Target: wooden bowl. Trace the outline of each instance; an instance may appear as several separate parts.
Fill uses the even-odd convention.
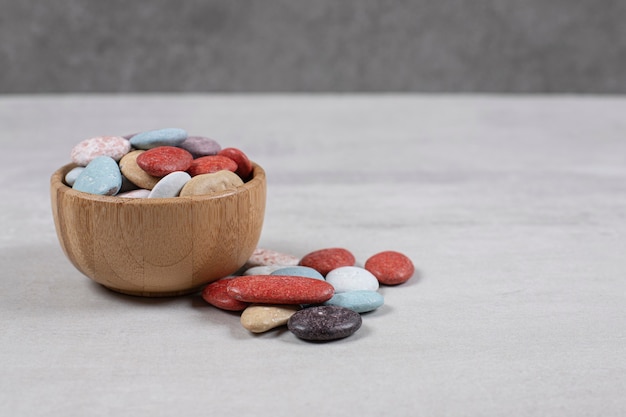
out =
[[[264,217],[266,197],[266,172],[254,162],[252,178],[236,190],[210,195],[155,199],[137,199],[95,195],[73,190],[63,182],[66,173],[77,165],[69,164],[57,170],[51,177],[51,202],[56,231],[64,253],[78,270],[91,279],[117,292],[143,296],[170,296],[194,292],[205,284],[231,274],[243,266],[254,250],[259,240]]]

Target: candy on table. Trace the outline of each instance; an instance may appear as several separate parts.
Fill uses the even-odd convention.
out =
[[[276,304],[307,304],[322,303],[330,299],[334,293],[334,288],[327,282],[311,278],[288,276],[260,275],[250,275],[233,278],[229,282],[227,288],[228,295],[238,300],[253,303]]]
[[[385,251],[376,254],[367,259],[364,267],[374,275],[381,284],[392,285],[396,285],[401,284],[407,281],[413,276],[415,269],[411,260],[404,254],[394,251]]]
[[[229,295],[227,291],[227,287],[231,278],[223,278],[211,283],[204,288],[201,294],[202,297],[205,301],[214,306],[221,309],[231,311],[241,311],[250,305],[250,303],[237,300]]]
[[[336,293],[360,290],[365,290],[376,291],[379,287],[379,283],[375,276],[366,269],[354,266],[344,266],[331,270],[326,276],[326,281],[334,287]]]
[[[276,275],[295,276],[311,278],[322,280],[326,280],[318,271],[314,269],[309,267],[299,266],[288,266],[286,267],[281,267],[277,269],[270,273],[270,275]]]
[[[372,311],[378,308],[384,304],[384,297],[379,292],[370,290],[355,290],[341,293],[335,293],[332,298],[324,303],[324,305],[334,305],[350,309],[358,313],[364,313]]]
[[[258,266],[248,267],[244,266],[244,271],[242,275],[271,275],[274,271],[285,267],[285,265],[256,265]]]
[[[299,338],[312,341],[326,341],[339,339],[347,337],[355,333],[362,326],[362,319],[359,313],[343,307],[329,305],[325,306],[316,306],[300,310],[292,315],[288,321],[288,329]]]
[[[256,248],[246,263],[246,267],[250,268],[254,266],[272,265],[289,266],[293,266],[298,265],[300,258],[293,255],[265,248]]]
[[[300,260],[299,265],[314,268],[324,276],[325,276],[332,270],[344,266],[353,266],[355,263],[355,257],[351,252],[343,248],[327,248],[311,252],[306,255]]]
[[[269,305],[263,304],[261,305],[251,305],[246,308],[241,315],[240,320],[243,327],[254,333],[261,333],[287,324],[289,318],[299,310],[298,305]]]

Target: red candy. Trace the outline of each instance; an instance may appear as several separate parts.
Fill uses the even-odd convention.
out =
[[[210,304],[221,309],[231,311],[241,311],[248,307],[249,303],[239,301],[228,295],[227,291],[227,287],[231,279],[221,279],[206,286],[203,290],[201,295],[204,300]]]
[[[238,167],[237,163],[233,160],[223,155],[211,155],[198,158],[192,161],[187,171],[192,177],[198,175],[217,172],[223,170],[227,170],[232,172],[236,172]]]
[[[242,151],[236,148],[223,148],[218,154],[219,155],[227,157],[233,160],[237,164],[237,168],[235,173],[241,177],[244,181],[249,178],[252,172],[253,167],[251,162],[248,158],[246,154]]]
[[[186,171],[192,163],[193,157],[189,152],[181,148],[169,146],[161,146],[146,151],[140,154],[136,159],[137,165],[150,175],[157,177],[162,177],[176,171]]]
[[[299,265],[313,268],[325,276],[332,270],[344,266],[355,266],[355,258],[353,254],[346,249],[340,248],[326,248],[328,249],[323,249],[312,252],[306,255],[300,260]]]
[[[306,304],[321,303],[330,299],[334,294],[334,287],[330,284],[324,281],[316,279],[290,276],[273,275],[249,275],[230,279],[227,286],[227,292],[229,296],[238,300],[251,303],[282,304]]]
[[[398,252],[392,251],[384,251],[370,257],[366,262],[364,267],[375,276],[381,284],[391,285],[395,285],[403,283],[410,279],[414,273],[415,269],[413,264],[408,257]]]

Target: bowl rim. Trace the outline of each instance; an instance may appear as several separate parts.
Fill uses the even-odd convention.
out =
[[[248,191],[261,185],[266,182],[266,177],[265,170],[255,162],[251,161],[252,167],[252,174],[250,179],[242,185],[233,190],[227,190],[217,193],[202,195],[182,196],[163,198],[131,198],[93,194],[75,190],[69,186],[64,181],[65,175],[72,169],[80,165],[73,163],[67,164],[55,170],[50,179],[50,188],[64,194],[81,199],[107,203],[135,204],[146,205],[174,204],[184,202],[201,202],[220,199],[226,197]]]

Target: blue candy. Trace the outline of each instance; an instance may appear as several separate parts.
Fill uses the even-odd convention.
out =
[[[324,303],[324,305],[332,305],[347,308],[356,312],[361,313],[372,311],[376,309],[384,304],[384,297],[376,291],[366,290],[356,290],[340,293],[335,293],[333,297]]]
[[[271,275],[294,276],[304,277],[317,279],[324,280],[324,277],[316,270],[312,268],[303,266],[288,266],[276,270],[271,273]]]
[[[187,139],[188,135],[185,130],[178,128],[167,128],[163,129],[148,131],[137,134],[131,137],[130,144],[137,149],[147,150],[161,146],[178,146],[184,142]]]
[[[93,194],[104,195],[114,195],[118,193],[122,184],[122,176],[117,163],[113,158],[106,156],[100,156],[93,159],[85,168],[76,179],[72,187],[75,190]]]

